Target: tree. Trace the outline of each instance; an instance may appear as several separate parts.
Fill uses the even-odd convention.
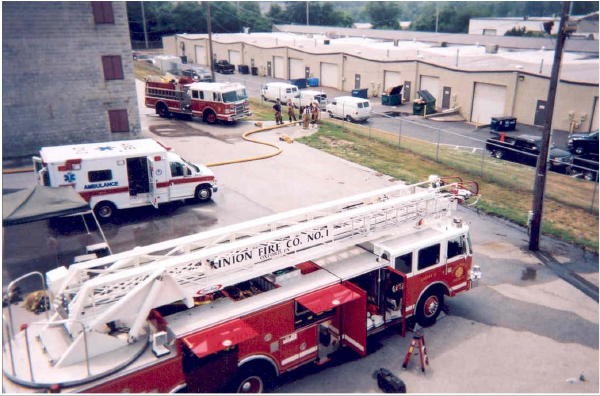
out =
[[[267,16],[270,20],[272,24],[286,24],[290,23],[288,16],[278,4],[271,4],[269,10],[267,14]]]
[[[366,7],[366,10],[370,18],[370,22],[374,28],[385,29],[399,29],[399,10],[398,3],[394,2],[369,2]]]

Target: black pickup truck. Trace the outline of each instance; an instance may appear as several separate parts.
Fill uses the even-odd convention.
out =
[[[235,70],[235,65],[231,64],[226,60],[220,60],[215,62],[214,66],[214,70],[219,73],[224,74],[233,74]]]

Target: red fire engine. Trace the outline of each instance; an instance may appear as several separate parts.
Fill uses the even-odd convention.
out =
[[[71,392],[170,392],[185,389],[190,392],[261,392],[267,390],[277,376],[306,364],[324,364],[340,349],[347,348],[365,356],[367,337],[394,325],[403,329],[406,319],[413,317],[423,326],[434,324],[445,298],[471,289],[482,274],[473,262],[468,225],[453,215],[458,201],[478,192],[459,183],[442,184],[436,176],[426,182],[391,187],[204,232],[52,270],[46,276],[51,305],[47,320],[25,325],[15,321],[15,307],[9,307],[3,358],[4,390],[11,393],[50,389]]]
[[[233,122],[251,115],[249,107],[248,97],[245,87],[238,83],[194,82],[190,79],[183,77],[165,82],[161,79],[151,78],[147,79],[145,91],[145,106],[155,109],[156,113],[162,117],[168,117],[174,113],[188,115],[201,118],[205,122],[213,124],[220,120],[226,122]]]

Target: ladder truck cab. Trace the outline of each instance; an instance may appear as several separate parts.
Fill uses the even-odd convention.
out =
[[[145,97],[145,106],[154,109],[160,117],[169,117],[173,114],[182,114],[201,118],[205,122],[211,124],[221,121],[230,123],[251,116],[247,92],[245,87],[240,83],[198,82],[189,84],[189,78],[174,78],[165,82],[162,78],[151,77],[146,80]]]
[[[269,390],[279,375],[308,364],[323,364],[336,357],[337,350],[348,349],[363,357],[367,352],[367,337],[392,326],[400,327],[404,336],[405,322],[413,317],[424,326],[433,325],[445,299],[470,290],[482,274],[474,263],[468,225],[453,215],[458,202],[478,193],[459,182],[442,184],[437,176],[424,183],[394,186],[236,224],[53,270],[46,274],[51,307],[47,319],[27,324],[20,322],[15,308],[9,305],[3,359],[4,389],[10,393],[46,390],[73,392],[234,392],[258,393]]]
[[[150,205],[156,207],[165,202],[194,198],[200,201],[208,201],[217,190],[217,181],[212,171],[205,166],[187,161],[167,147],[152,139],[131,140],[61,146],[42,147],[38,156],[33,157],[34,169],[39,184],[53,187],[64,186],[72,186],[89,204],[99,218],[108,219],[114,215],[115,210]]]

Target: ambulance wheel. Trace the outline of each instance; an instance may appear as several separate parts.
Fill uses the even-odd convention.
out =
[[[171,114],[169,110],[168,109],[167,105],[161,102],[157,106],[156,111],[159,116],[163,118],[167,118],[170,117]]]
[[[433,290],[429,290],[422,296],[417,305],[416,318],[419,325],[423,327],[427,327],[434,324],[443,307],[444,297],[443,293],[438,289],[434,288]]]
[[[351,117],[348,115],[345,117],[345,119],[347,122],[351,122],[353,121]]]
[[[330,118],[333,118],[334,117],[332,112],[328,112]]]
[[[215,113],[211,110],[209,110],[204,113],[203,118],[204,122],[208,123],[209,124],[215,124],[217,121],[217,117]]]
[[[259,362],[261,363],[248,364],[241,366],[231,385],[231,393],[264,393],[270,391],[273,385],[275,376],[272,366],[265,362]]]
[[[204,202],[210,200],[212,196],[212,190],[210,186],[208,185],[201,185],[196,188],[195,192],[195,196],[196,200],[200,202]]]
[[[116,208],[114,204],[110,202],[107,201],[103,201],[95,205],[94,210],[96,216],[103,220],[107,220],[113,217],[116,211]]]

